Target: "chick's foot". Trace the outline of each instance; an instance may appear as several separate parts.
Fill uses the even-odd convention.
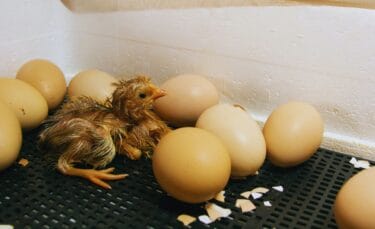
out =
[[[66,175],[82,177],[99,186],[106,189],[111,189],[111,186],[106,182],[104,181],[111,180],[119,180],[123,179],[129,175],[127,174],[113,174],[111,173],[115,170],[114,169],[113,167],[106,169],[101,170],[89,169],[82,169],[72,167],[61,169],[59,171]]]

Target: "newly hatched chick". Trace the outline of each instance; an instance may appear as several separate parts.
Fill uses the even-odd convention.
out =
[[[121,80],[115,84],[116,88],[111,97],[104,103],[100,103],[88,97],[79,97],[71,100],[66,103],[52,116],[46,122],[46,127],[41,133],[39,137],[39,146],[44,152],[59,153],[57,168],[62,174],[73,176],[78,176],[89,180],[95,184],[108,189],[112,187],[104,180],[114,180],[123,179],[127,174],[112,174],[114,168],[99,170],[95,169],[102,168],[112,161],[116,153],[125,155],[132,159],[139,159],[143,153],[150,156],[154,148],[162,136],[171,130],[152,110],[154,100],[165,95],[165,92],[153,85],[147,77],[140,76],[129,80]],[[92,166],[94,169],[85,169],[73,167],[77,163],[84,163]]]

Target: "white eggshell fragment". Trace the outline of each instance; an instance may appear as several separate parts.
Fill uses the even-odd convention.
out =
[[[231,158],[231,173],[232,177],[242,177],[255,174],[263,164],[266,156],[266,144],[260,128],[254,119],[245,111],[239,107],[237,107],[227,104],[220,104],[211,107],[204,111],[198,120],[196,126],[203,129],[210,131],[220,138],[228,150]]]

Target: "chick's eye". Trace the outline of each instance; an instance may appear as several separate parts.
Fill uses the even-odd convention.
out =
[[[139,97],[143,99],[146,98],[146,94],[145,93],[141,93],[140,92]]]

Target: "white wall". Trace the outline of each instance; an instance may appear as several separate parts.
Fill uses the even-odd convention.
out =
[[[46,58],[59,63],[65,62],[62,57],[67,50],[65,47],[67,42],[64,38],[66,34],[66,28],[68,28],[66,17],[64,17],[70,13],[64,9],[58,1],[32,0],[19,0],[15,1],[7,0],[1,0],[0,6],[0,76],[14,76],[19,66],[19,65],[32,58]]]
[[[62,67],[68,78],[80,70],[87,68],[98,68],[119,76],[143,73],[151,75],[158,84],[176,74],[193,72],[205,75],[211,79],[222,93],[222,100],[243,104],[260,121],[264,121],[275,107],[289,100],[300,100],[309,102],[318,108],[325,120],[326,128],[324,147],[368,158],[375,159],[375,10],[329,7],[292,6],[288,7],[243,7],[175,9],[76,14],[69,13],[58,1],[9,1],[0,2],[0,9],[6,13],[0,14],[0,47],[2,51],[0,55],[0,75],[12,74],[26,59],[36,57],[50,58]],[[46,17],[40,12],[47,13]]]

